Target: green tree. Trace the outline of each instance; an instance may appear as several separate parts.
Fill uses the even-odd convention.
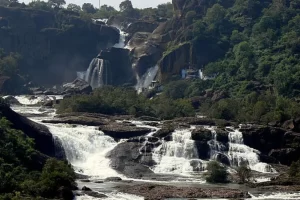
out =
[[[92,14],[96,13],[97,11],[94,6],[90,3],[84,3],[82,6],[82,10],[87,13]]]
[[[194,19],[195,19],[195,18],[197,14],[195,11],[189,11],[188,13],[187,11],[185,18],[188,24],[192,24]]]
[[[242,163],[237,169],[237,174],[239,178],[239,182],[241,183],[245,183],[250,181],[252,177],[252,172],[248,165],[246,163]]]
[[[207,170],[208,170],[207,174],[206,181],[212,183],[227,183],[228,181],[228,171],[227,173],[226,168],[216,161],[210,161],[207,165]]]
[[[53,6],[51,7],[59,8],[66,4],[65,0],[48,0],[49,5]]]
[[[71,3],[69,5],[68,3],[67,9],[72,11],[80,13],[79,12],[81,11],[81,7],[75,4]]]
[[[119,6],[121,12],[128,11],[129,11],[133,10],[133,6],[131,1],[130,0],[126,0],[122,2],[121,2]]]

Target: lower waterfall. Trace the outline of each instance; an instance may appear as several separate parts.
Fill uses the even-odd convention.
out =
[[[110,137],[105,135],[102,131],[97,130],[97,127],[89,126],[76,126],[59,124],[53,125],[48,125],[49,129],[53,135],[59,139],[62,144],[64,148],[67,159],[72,165],[77,173],[78,173],[90,176],[96,179],[102,179],[115,176],[122,177],[122,176],[112,169],[111,169],[109,165],[110,161],[105,157],[106,153],[113,149],[117,144],[114,139]]]
[[[139,92],[143,91],[143,89],[149,89],[149,85],[150,86],[152,82],[155,78],[158,72],[159,67],[156,64],[156,66],[149,68],[145,74],[140,78],[137,78],[138,80],[136,87],[136,90]]]
[[[183,130],[176,130],[172,135],[172,141],[163,141],[162,145],[156,148],[153,153],[153,159],[157,164],[153,170],[156,173],[171,173],[187,175],[193,172],[198,171],[204,171],[205,161],[201,160],[198,155],[194,140],[191,139],[191,129],[185,129]]]

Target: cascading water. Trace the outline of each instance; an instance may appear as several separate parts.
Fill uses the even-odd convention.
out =
[[[96,88],[100,87],[104,85],[104,71],[106,67],[106,74],[107,72],[107,68],[106,63],[103,59],[95,58],[91,61],[91,62],[84,76],[83,76],[85,81],[90,84],[93,89]],[[82,74],[79,75],[82,76]]]
[[[97,130],[97,127],[87,126],[76,126],[60,124],[54,125],[48,125],[49,129],[53,135],[59,139],[62,144],[64,148],[67,159],[72,165],[77,172],[86,175],[90,176],[94,178],[101,179],[114,176],[123,177],[112,169],[111,169],[109,165],[110,161],[105,156],[107,152],[114,148],[117,144],[114,139],[108,136],[105,136],[103,132]]]
[[[243,138],[243,134],[238,130],[230,130],[228,135],[229,141],[229,145],[228,158],[229,156],[231,166],[239,166],[244,162],[248,164],[251,169],[256,171],[265,173],[272,172],[276,172],[271,166],[265,163],[260,162],[259,160],[259,156],[260,152],[259,151],[244,145]]]
[[[138,78],[138,81],[136,86],[136,90],[139,92],[140,92],[144,89],[148,89],[152,82],[155,78],[158,72],[159,67],[156,64],[156,66],[149,68],[145,74],[140,78]]]
[[[161,145],[154,150],[153,155],[153,160],[158,164],[152,169],[156,173],[166,173],[164,174],[170,173],[186,175],[196,171],[203,171],[204,169],[205,161],[199,159],[197,150],[195,145],[195,141],[191,139],[191,129],[186,129],[184,130],[177,130],[172,133],[172,141],[163,141]]]

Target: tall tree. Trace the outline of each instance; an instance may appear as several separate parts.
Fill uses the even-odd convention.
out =
[[[121,2],[119,6],[121,12],[132,10],[133,10],[133,6],[131,1],[130,0],[126,0],[122,2]]]
[[[97,11],[94,6],[90,3],[84,3],[82,6],[82,10],[87,13],[93,14],[97,12]]]
[[[59,8],[64,5],[66,4],[65,0],[48,0],[48,2],[52,7]]]
[[[67,9],[75,12],[80,12],[81,11],[81,7],[75,4],[71,3],[69,5],[68,3]]]

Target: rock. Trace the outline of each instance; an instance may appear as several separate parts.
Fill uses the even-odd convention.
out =
[[[294,120],[292,119],[290,120],[288,120],[283,123],[282,127],[285,129],[289,130],[293,130],[295,126],[294,124]]]
[[[53,103],[54,104],[52,100],[49,100],[44,103],[43,104],[44,107],[53,107]]]
[[[82,189],[82,191],[93,191],[91,189],[85,186],[83,186]]]
[[[176,129],[172,126],[165,126],[165,125],[155,133],[154,132],[153,137],[163,138],[168,136],[170,135],[171,137],[171,135],[175,130]]]
[[[157,28],[159,24],[155,22],[139,21],[132,23],[126,28],[125,32],[130,34],[131,35],[138,32],[146,32],[151,33]]]
[[[122,142],[124,143],[119,143],[116,147],[107,154],[107,156],[110,160],[110,166],[115,170],[122,174],[123,174],[127,177],[134,178],[139,178],[153,174],[153,171],[149,169],[150,168],[146,166],[150,166],[154,165],[154,161],[152,159],[152,155],[150,154],[140,154],[140,149],[143,148],[143,143],[135,142]]]
[[[220,153],[218,153],[216,157],[216,160],[221,163],[225,165],[230,166],[230,161],[227,155]]]
[[[0,110],[2,114],[3,118],[4,117],[12,123],[13,128],[20,130],[26,135],[31,138],[34,139],[35,143],[35,148],[42,153],[51,157],[56,157],[57,153],[63,152],[63,149],[59,149],[61,148],[55,146],[54,139],[51,133],[46,126],[43,125],[32,121],[21,115],[20,115],[12,110],[11,108],[6,105],[1,104],[0,106]]]
[[[138,184],[140,185],[126,186],[121,186],[120,189],[121,192],[132,194],[145,197],[145,199],[150,200],[161,200],[171,198],[200,198],[210,199],[213,198],[225,198],[227,199],[248,198],[250,197],[248,193],[240,190],[235,189],[223,188],[219,187],[207,188],[202,188],[190,186],[189,187],[173,186],[162,185],[148,184]]]
[[[114,138],[115,139],[127,139],[132,137],[136,137],[146,135],[146,134],[151,132],[151,129],[133,126],[128,125],[119,123],[111,123],[107,125],[101,125],[99,129],[104,132],[104,134]]]
[[[210,148],[207,141],[195,141],[195,146],[196,146],[199,158],[203,160],[207,160],[210,159]]]
[[[160,120],[154,117],[146,116],[140,116],[142,117],[138,117],[137,120],[144,121],[160,121]]]
[[[209,130],[201,127],[202,128],[199,128],[192,130],[192,139],[197,141],[206,142],[212,139],[213,139],[212,134],[213,133]]]
[[[98,126],[105,125],[109,123],[110,123],[110,119],[109,119],[105,117],[95,116],[91,116],[83,114],[79,114],[76,116],[66,116],[49,120],[42,120],[43,123],[50,123],[55,124],[59,123],[72,124],[80,125],[93,126]]]
[[[225,98],[229,96],[228,95],[225,91],[215,91],[212,98],[210,99],[215,102]]]
[[[7,103],[13,105],[21,105],[21,104],[15,97],[11,96],[7,96],[4,98]]]
[[[228,132],[222,129],[219,128],[215,129],[215,130],[217,134],[217,140],[220,142],[225,143],[229,142],[228,136]]]
[[[77,78],[72,83],[68,83],[63,85],[63,89],[65,94],[88,94],[92,92],[92,87],[85,81],[81,79]]]
[[[136,80],[134,76],[134,73],[132,68],[132,64],[130,58],[130,53],[129,49],[112,47],[113,48],[105,49],[107,50],[102,50],[98,56],[97,57],[105,60],[109,67],[109,69],[107,75],[110,78],[104,80],[106,84],[111,85],[112,85],[135,84]]]
[[[123,180],[119,177],[109,177],[105,179],[104,178],[104,182],[119,182]]]
[[[81,179],[83,180],[79,180],[82,182],[92,182],[88,179]]]
[[[273,149],[269,154],[270,157],[274,158],[279,161],[280,161],[280,163],[285,165],[289,165],[294,161],[295,161],[299,160],[300,156],[300,151],[299,149],[289,148],[285,148],[283,149]]]
[[[292,161],[296,161],[300,158],[300,154],[297,152],[300,152],[300,147],[296,145],[300,142],[300,134],[292,131],[286,131],[285,129],[281,128],[262,126],[251,126],[251,127],[239,129],[243,133],[243,137],[245,145],[258,150],[263,154],[271,157],[276,159],[276,162],[281,162],[279,163],[290,165]]]
[[[100,199],[105,198],[109,197],[104,194],[93,191],[84,191],[83,193],[89,196],[96,198],[102,198]]]

